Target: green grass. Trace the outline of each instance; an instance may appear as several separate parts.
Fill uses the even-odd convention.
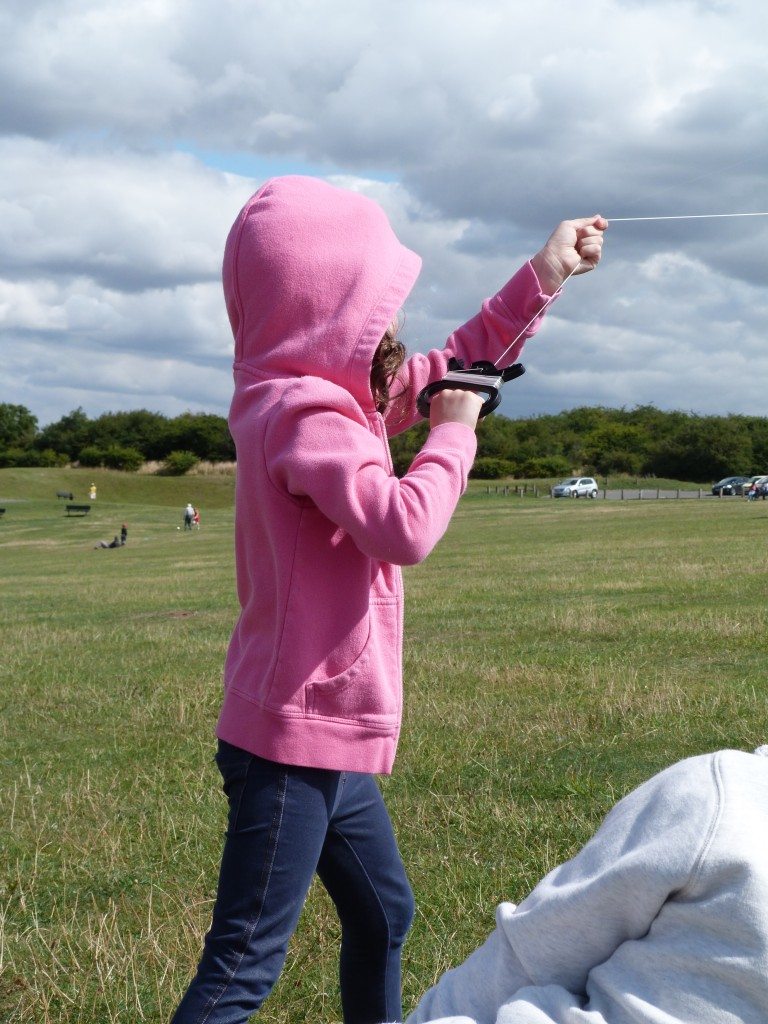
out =
[[[97,503],[92,506],[106,512],[118,512],[122,506],[127,512],[136,506],[165,508],[176,506],[179,510],[179,521],[184,507],[190,499],[194,505],[205,503],[207,508],[231,508],[234,491],[234,477],[230,475],[196,475],[181,477],[163,477],[154,475],[126,473],[104,469],[63,468],[59,469],[0,469],[0,507],[12,503],[36,502],[38,508],[47,510],[58,504],[63,512],[65,502],[55,497],[57,491],[72,492],[76,503],[87,503],[90,482],[97,484]]]
[[[768,504],[735,499],[676,502],[563,502],[503,499],[475,489],[462,503],[446,538],[425,564],[406,571],[405,721],[395,774],[382,782],[419,906],[405,958],[405,1006],[488,933],[497,901],[522,898],[544,871],[575,852],[617,798],[659,768],[685,755],[724,746],[751,748],[768,739],[764,546],[768,532]],[[193,968],[210,911],[225,813],[212,756],[223,656],[236,612],[232,552],[231,478],[167,479],[99,472],[99,497],[88,517],[67,519],[54,491],[71,488],[81,500],[92,474],[68,470],[2,470],[0,474],[2,597],[2,658],[0,662],[0,1019],[25,1024],[166,1021]],[[279,985],[258,1019],[274,1024],[338,1020],[335,963],[338,930],[328,898],[315,886]],[[203,529],[191,534],[176,529],[189,499],[202,509]],[[124,550],[93,550],[126,520],[130,541]]]

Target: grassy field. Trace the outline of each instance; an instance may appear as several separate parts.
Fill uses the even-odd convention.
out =
[[[463,501],[447,537],[424,565],[407,570],[406,713],[396,772],[382,783],[417,897],[418,913],[406,952],[405,1001],[408,1008],[437,974],[467,953],[491,928],[495,903],[521,899],[544,871],[575,851],[618,797],[658,769],[687,754],[729,746],[749,749],[768,739],[766,649],[766,550],[768,503],[736,499],[675,502],[577,502],[485,496],[477,486]],[[223,656],[234,617],[231,478],[164,479],[98,472],[99,497],[89,517],[68,519],[54,492],[71,488],[82,501],[92,476],[69,470],[0,470],[0,549],[3,653],[0,662],[0,1020],[23,1024],[166,1021],[193,968],[209,914],[225,816],[212,756]],[[329,901],[318,886],[312,891],[286,970],[259,1019],[272,1024],[338,1020],[335,975],[337,928]],[[195,534],[177,530],[187,500],[201,507],[203,528]],[[93,550],[99,539],[110,539],[125,520],[130,538],[124,550]]]

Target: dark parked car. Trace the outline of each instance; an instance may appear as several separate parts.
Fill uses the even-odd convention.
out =
[[[717,496],[724,495],[728,495],[741,494],[744,485],[750,481],[750,477],[740,476],[730,476],[721,480],[712,486],[712,494]]]

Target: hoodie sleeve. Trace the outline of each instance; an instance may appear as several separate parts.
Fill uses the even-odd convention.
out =
[[[433,1024],[438,1021],[448,1024],[463,1024],[464,1020],[476,1024],[495,1024],[498,1008],[509,1000],[519,989],[532,983],[506,937],[502,928],[497,925],[484,944],[479,947],[459,966],[449,971],[423,996],[414,1012],[407,1019],[406,1024]],[[514,912],[514,904],[503,904],[496,911],[497,922],[503,912]]]
[[[524,333],[504,356],[504,367],[517,361],[527,339],[534,335],[541,325],[545,310],[559,293],[554,296],[544,294],[531,264],[527,262],[497,294],[484,302],[479,313],[451,334],[442,350],[433,349],[426,354],[416,353],[406,363],[397,376],[403,391],[403,400],[393,402],[385,416],[389,434],[401,432],[420,420],[415,404],[417,395],[427,384],[444,376],[450,357],[462,358],[467,365],[476,360],[485,359],[495,362],[519,334]]]
[[[465,1013],[482,1024],[495,1022],[487,996],[512,998],[512,987],[558,986],[576,995],[584,993],[589,971],[609,958],[622,942],[645,936],[665,902],[695,879],[720,818],[721,799],[717,755],[706,755],[681,762],[651,779],[617,804],[593,837],[573,859],[549,873],[521,905],[501,904],[497,911],[497,926],[489,941],[456,971],[445,975],[408,1020],[408,1024],[424,1024],[433,1019],[429,1009],[433,1007],[443,1016]]]
[[[334,407],[314,405],[294,408],[276,417],[267,434],[266,451],[271,482],[297,500],[308,497],[326,517],[349,534],[360,551],[370,557],[400,565],[415,564],[425,558],[445,532],[466,483],[476,449],[475,431],[460,423],[444,423],[432,430],[405,477],[398,479],[391,471],[387,459],[384,439],[371,432],[352,399],[336,388]],[[318,390],[330,391],[334,386],[318,381]]]

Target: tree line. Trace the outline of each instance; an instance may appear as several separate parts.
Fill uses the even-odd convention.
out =
[[[186,413],[172,418],[145,410],[102,414],[92,420],[80,407],[41,429],[36,418],[25,406],[0,403],[0,466],[60,466],[74,463],[89,467],[104,467],[132,471],[148,461],[159,461],[168,473],[183,472],[200,460],[218,462],[235,460],[235,451],[225,418],[214,414]]]
[[[477,478],[549,478],[575,474],[652,476],[698,482],[710,481],[727,475],[768,473],[768,418],[742,415],[711,416],[639,406],[629,410],[600,407],[581,407],[556,414],[513,419],[496,414],[482,421],[478,429],[478,454],[472,473]],[[183,472],[199,460],[218,462],[235,460],[235,450],[224,416],[189,412],[173,418],[145,410],[104,414],[92,419],[80,408],[41,428],[36,418],[25,406],[0,403],[0,467],[78,465],[134,470],[146,461],[160,461],[168,472]],[[395,471],[403,474],[424,441],[428,429],[426,421],[391,440]]]
[[[678,411],[666,412],[646,404],[629,410],[600,407],[581,407],[559,413],[516,419],[493,415],[480,422],[478,429],[478,454],[471,474],[476,478],[490,479],[509,476],[525,480],[580,475],[607,476],[611,475],[650,476],[695,482],[713,481],[730,474],[768,474],[768,418],[742,415],[706,416]],[[393,458],[397,472],[407,467],[426,436],[426,423],[392,440]]]

